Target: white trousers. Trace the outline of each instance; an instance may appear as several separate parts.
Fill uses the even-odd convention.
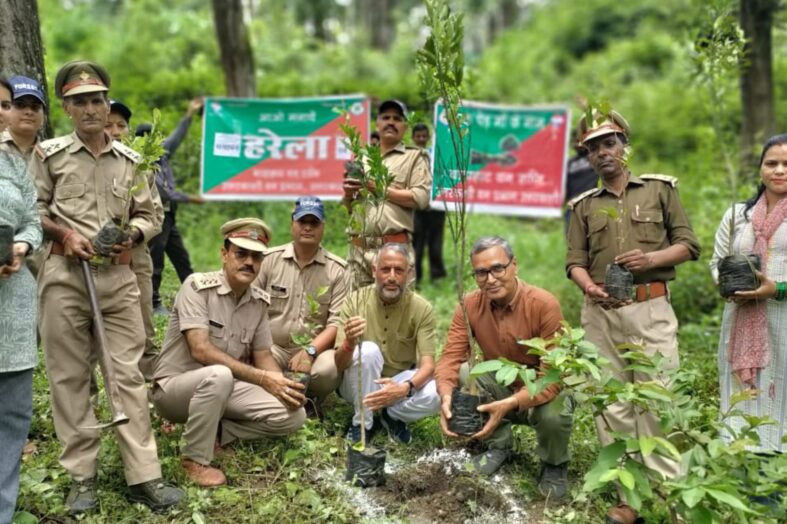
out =
[[[399,401],[387,408],[388,413],[391,417],[407,423],[416,421],[424,417],[439,413],[440,402],[434,379],[430,379],[424,386],[414,392],[413,396]],[[366,341],[361,345],[362,357],[363,379],[361,385],[362,397],[382,388],[380,384],[374,382],[381,377],[384,361],[380,348],[375,342]],[[354,405],[355,412],[352,421],[353,425],[359,425],[361,420],[358,395],[358,364],[359,348],[355,347],[351,366],[344,371],[339,390],[340,396]],[[393,382],[402,383],[410,379],[417,373],[417,369],[403,371],[392,377]],[[367,429],[371,429],[373,422],[373,411],[365,409],[365,425]]]

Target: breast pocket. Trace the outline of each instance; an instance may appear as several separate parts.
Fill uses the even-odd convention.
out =
[[[86,189],[86,184],[82,183],[74,183],[70,184],[64,184],[56,186],[54,194],[54,198],[58,207],[65,215],[70,216],[86,212],[88,206],[85,199]]]
[[[588,231],[587,233],[589,249],[591,256],[608,248],[611,240],[608,224],[608,217],[604,216],[591,216],[588,222]]]
[[[121,218],[126,214],[127,204],[127,200],[132,198],[134,190],[130,185],[113,182],[111,187],[110,196],[107,203],[109,210],[113,217],[117,218]]]
[[[209,327],[209,331],[210,341],[213,345],[226,352],[228,347],[227,332],[226,328],[223,326],[217,326],[212,323]]]
[[[638,243],[653,244],[659,244],[663,243],[666,237],[666,232],[663,222],[663,216],[660,210],[648,210],[637,213],[631,215],[632,231],[634,238]]]
[[[269,289],[268,292],[270,296],[270,304],[268,308],[269,316],[274,317],[281,315],[286,310],[287,304],[290,299],[290,291],[288,287],[272,284]]]

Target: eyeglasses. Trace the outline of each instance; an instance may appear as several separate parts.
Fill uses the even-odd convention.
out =
[[[238,250],[232,250],[233,255],[237,261],[242,262],[251,257],[254,262],[260,262],[263,258],[263,253],[254,251],[240,249]]]
[[[494,278],[499,278],[503,276],[508,268],[513,262],[513,257],[505,264],[496,264],[487,269],[486,268],[476,269],[473,270],[473,274],[477,282],[486,282],[490,273]]]

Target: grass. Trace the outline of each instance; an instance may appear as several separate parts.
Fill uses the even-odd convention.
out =
[[[111,432],[104,433],[99,461],[101,512],[81,519],[90,523],[237,522],[358,522],[361,518],[331,476],[344,474],[345,444],[342,435],[351,412],[347,404],[335,398],[324,424],[310,419],[302,430],[287,438],[238,443],[233,456],[219,460],[231,484],[215,490],[202,490],[186,483],[179,466],[180,426],[173,434],[160,433],[161,420],[153,409],[151,413],[165,478],[187,488],[188,504],[165,515],[156,515],[139,505],[132,506],[123,498],[124,480],[116,442]],[[563,273],[565,247],[561,220],[534,221],[507,217],[470,215],[469,239],[486,234],[499,234],[511,240],[517,257],[519,276],[530,283],[547,289],[559,297],[565,316],[573,326],[578,324],[582,295]],[[518,490],[522,505],[537,522],[601,522],[608,501],[601,497],[580,496],[582,477],[594,460],[598,448],[593,422],[587,410],[580,406],[575,416],[569,473],[575,502],[561,508],[544,509],[536,493],[537,458],[531,454],[535,444],[533,431],[526,427],[515,427],[517,458],[505,468],[505,479]],[[24,460],[19,507],[24,513],[19,522],[65,522],[64,500],[70,480],[57,463],[60,448],[54,433],[45,374],[41,363],[36,371],[34,389],[34,415],[31,433],[39,451]],[[178,220],[197,272],[219,269],[220,225],[226,220],[242,216],[260,216],[274,229],[274,244],[288,242],[290,205],[279,203],[251,204],[220,204],[181,207]],[[716,349],[719,315],[694,308],[692,293],[681,290],[675,293],[676,308],[692,307],[693,322],[683,321],[679,335],[683,366],[701,370],[698,392],[706,401],[708,417],[715,417],[718,400]],[[437,420],[435,416],[414,425],[414,441],[409,448],[388,446],[390,456],[407,461],[445,444]],[[441,347],[456,303],[452,283],[448,279],[435,283],[425,282],[420,291],[435,306],[439,341]],[[328,225],[323,244],[337,254],[345,254],[342,211],[334,204],[328,204]],[[169,305],[180,284],[168,262],[162,289],[165,304]],[[647,509],[648,522],[661,522],[661,508]],[[690,281],[705,269],[693,264],[699,267],[684,271]],[[446,256],[449,272],[454,263],[452,250],[446,245]],[[166,321],[157,318],[158,338],[162,338]],[[467,290],[476,289],[468,274]],[[680,289],[684,273],[682,268],[676,288]]]

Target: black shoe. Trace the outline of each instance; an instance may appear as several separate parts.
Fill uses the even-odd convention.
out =
[[[558,465],[553,465],[542,462],[542,468],[538,485],[538,489],[542,496],[547,497],[553,500],[559,500],[564,498],[568,492],[568,482],[567,478],[568,462]]]
[[[383,428],[385,428],[391,438],[403,444],[409,444],[412,440],[412,435],[408,428],[406,423],[390,416],[386,408],[381,411],[381,421]]]
[[[348,429],[345,438],[353,444],[360,442],[361,438],[361,429],[360,425],[352,424]],[[367,429],[365,437],[367,443],[371,440],[376,432],[376,428],[374,424],[373,424],[371,429]]]
[[[161,478],[129,486],[127,498],[132,502],[138,502],[147,505],[152,511],[162,511],[176,505],[185,497],[185,493],[179,488],[165,484]]]
[[[506,461],[509,457],[511,451],[507,449],[489,449],[487,451],[474,456],[472,460],[472,464],[475,472],[485,476],[490,476],[496,472]]]
[[[69,514],[73,516],[91,511],[96,509],[98,505],[96,482],[96,477],[81,481],[72,481],[69,493],[66,499],[66,505],[69,511]]]

